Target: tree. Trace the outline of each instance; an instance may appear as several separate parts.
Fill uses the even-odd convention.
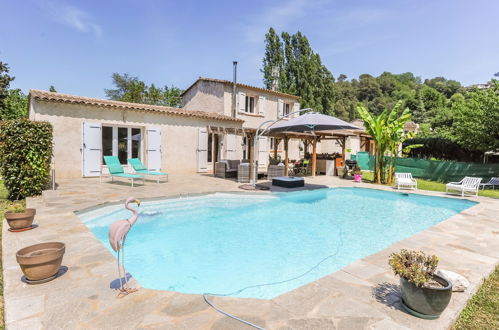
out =
[[[475,89],[469,92],[463,103],[458,101],[455,105],[455,116],[452,127],[453,140],[462,146],[470,150],[477,150],[484,152],[494,150],[499,150],[499,81],[493,79],[491,83],[491,88],[485,89]]]
[[[16,78],[9,75],[9,66],[5,63],[0,61],[0,110],[4,108],[4,102],[8,95],[9,85],[10,87],[10,82],[14,80]]]
[[[159,88],[152,84],[149,86],[137,77],[131,76],[127,73],[123,74],[113,73],[112,78],[116,89],[105,89],[106,96],[110,99],[119,101],[167,106],[180,107],[181,105],[181,96],[182,90],[173,86],[169,87]]]
[[[263,61],[263,69],[260,70],[264,75],[264,82],[265,88],[273,90],[279,90],[280,86],[279,83],[284,77],[284,62],[283,45],[279,37],[276,33],[274,29],[271,27],[268,32],[265,36],[265,53]]]
[[[0,120],[15,119],[20,118],[27,117],[28,113],[28,99],[26,95],[19,89],[12,89],[8,91],[7,96],[4,101],[4,106],[0,110]]]
[[[328,114],[335,114],[334,107],[335,101],[334,78],[331,72],[323,65],[319,54],[316,54],[311,47],[308,38],[300,32],[292,35],[286,32],[282,32],[280,39],[274,29],[270,28],[265,40],[265,54],[263,60],[263,66],[261,70],[264,75],[264,84],[266,88],[299,96],[301,97],[301,104],[303,108],[311,108],[317,111]]]
[[[50,92],[52,92],[56,93],[57,91],[53,85],[51,85],[49,89]]]
[[[361,103],[357,106],[357,110],[364,123],[367,132],[373,139],[375,143],[374,181],[379,184],[384,183],[392,184],[394,171],[394,160],[398,153],[399,146],[407,139],[413,137],[413,133],[404,134],[404,124],[411,119],[411,112],[406,108],[399,116],[399,109],[403,103],[399,100],[390,112],[386,109],[379,115],[374,115]],[[385,157],[389,151],[390,158],[388,162]],[[387,164],[390,166],[386,169]]]

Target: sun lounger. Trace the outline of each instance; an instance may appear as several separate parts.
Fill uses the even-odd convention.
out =
[[[488,186],[491,186],[494,191],[495,187],[495,186],[499,186],[499,177],[493,177],[488,181],[490,182],[480,184],[480,186],[483,190],[484,189]]]
[[[155,171],[149,171],[143,164],[140,159],[136,158],[130,158],[132,159],[128,159],[128,162],[132,167],[137,174],[151,176],[156,178],[158,184],[161,177],[166,177],[166,182],[168,182],[168,173],[161,172]]]
[[[460,193],[463,198],[465,194],[466,193],[471,193],[475,195],[476,196],[478,196],[478,191],[482,178],[474,177],[466,177],[461,180],[462,181],[456,182],[451,182],[446,185],[446,193],[449,193],[449,191],[456,191]]]
[[[410,189],[417,189],[417,181],[413,178],[411,173],[395,173],[395,185],[397,189],[404,188],[402,187],[407,187]]]
[[[124,169],[120,163],[118,157],[114,156],[104,156],[104,161],[109,171],[109,175],[111,176],[112,182],[114,181],[114,177],[126,178],[131,180],[131,185],[133,188],[134,184],[134,179],[142,179],[144,183],[144,177],[140,175],[135,174],[131,174],[125,173]],[[103,175],[102,170],[101,168],[100,179],[100,181]]]

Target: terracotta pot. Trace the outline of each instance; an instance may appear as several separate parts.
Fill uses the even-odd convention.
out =
[[[16,258],[24,274],[28,280],[35,281],[46,279],[57,274],[61,265],[64,253],[65,253],[65,244],[60,242],[49,242],[32,245],[24,248],[16,252]]]
[[[36,209],[28,208],[24,211],[26,212],[17,213],[10,211],[5,212],[5,217],[11,229],[21,229],[29,227],[32,225],[36,213]]]

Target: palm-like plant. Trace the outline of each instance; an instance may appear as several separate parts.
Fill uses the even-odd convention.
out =
[[[367,133],[371,136],[375,143],[374,181],[379,184],[387,182],[389,184],[393,183],[394,169],[394,162],[399,150],[399,146],[407,139],[413,137],[413,133],[404,133],[404,124],[411,119],[411,114],[408,108],[404,109],[399,116],[399,109],[403,103],[399,100],[390,112],[386,109],[378,116],[372,115],[362,103],[357,106],[357,110],[365,125]],[[389,151],[390,156],[388,172],[385,170],[387,163],[385,156]]]

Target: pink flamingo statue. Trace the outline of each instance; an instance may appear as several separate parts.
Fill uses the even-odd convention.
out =
[[[138,206],[140,206],[140,201],[133,197],[129,197],[125,203],[125,208],[133,212],[133,215],[128,219],[119,220],[111,224],[109,231],[109,242],[113,250],[117,253],[118,271],[120,282],[120,290],[119,297],[125,295],[132,293],[137,291],[137,289],[128,288],[128,284],[125,267],[124,266],[124,246],[126,237],[131,228],[138,218],[138,211],[129,207],[129,203],[137,203]],[[121,273],[121,269],[123,269],[125,285],[123,283]],[[120,265],[120,249],[122,254],[121,261],[121,268]]]

